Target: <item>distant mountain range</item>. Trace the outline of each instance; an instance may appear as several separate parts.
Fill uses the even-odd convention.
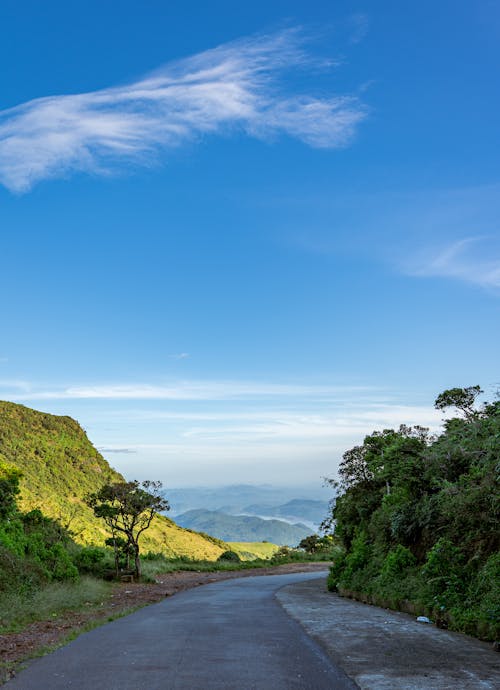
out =
[[[319,500],[299,499],[293,499],[282,505],[272,506],[260,503],[249,505],[242,511],[244,514],[257,515],[263,517],[275,517],[283,519],[289,522],[304,521],[318,525],[323,521],[326,516],[328,508],[328,502]]]
[[[249,515],[230,515],[222,512],[202,509],[195,509],[176,516],[175,520],[180,526],[209,534],[209,535],[225,541],[239,542],[244,541],[254,542],[265,541],[280,545],[296,546],[305,537],[310,535],[312,531],[309,527],[301,523],[293,524],[278,519],[264,519]]]
[[[218,487],[173,488],[165,490],[165,497],[169,500],[171,507],[170,515],[175,516],[194,509],[203,509],[217,511],[232,515],[245,514],[272,517],[280,517],[289,521],[307,521],[318,525],[325,517],[331,495],[331,490],[320,485],[311,487],[281,487],[266,485],[249,485],[244,484]]]

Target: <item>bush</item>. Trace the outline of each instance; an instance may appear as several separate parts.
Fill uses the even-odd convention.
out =
[[[327,586],[330,591],[337,591],[338,586],[340,578],[345,568],[346,560],[346,556],[345,552],[339,552],[337,556],[335,557],[328,576],[327,581]]]
[[[349,576],[355,572],[362,569],[369,561],[371,553],[371,548],[367,541],[366,535],[364,531],[360,531],[356,535],[353,540],[350,552],[346,555],[346,575]]]
[[[222,553],[217,560],[219,561],[236,562],[241,562],[240,556],[235,552],[230,550],[229,550]]]
[[[447,538],[440,538],[428,553],[426,562],[422,568],[421,572],[427,583],[432,597],[430,604],[444,610],[459,602],[463,597],[465,571],[463,565],[463,555],[458,547],[454,546]]]
[[[78,570],[82,574],[102,575],[108,563],[103,563],[109,560],[108,553],[105,549],[97,547],[81,547],[73,557],[73,561]]]
[[[389,579],[397,578],[406,569],[415,565],[416,563],[416,559],[409,549],[399,544],[390,552],[385,557],[381,572],[382,577]]]

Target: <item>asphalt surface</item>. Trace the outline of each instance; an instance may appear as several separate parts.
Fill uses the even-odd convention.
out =
[[[186,591],[85,634],[49,655],[33,662],[4,686],[10,690],[212,690],[353,690],[357,687],[345,674],[285,611],[276,600],[275,593],[285,585],[317,579],[324,582],[326,573],[301,573],[263,577],[252,577],[221,582]]]

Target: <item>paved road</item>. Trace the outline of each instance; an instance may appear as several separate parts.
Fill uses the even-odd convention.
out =
[[[9,690],[266,690],[355,690],[355,686],[293,619],[289,617],[277,602],[274,595],[283,586],[320,577],[324,580],[326,573],[296,574],[246,578],[220,582],[184,592],[85,634],[66,646],[45,657],[35,661],[4,686]]]

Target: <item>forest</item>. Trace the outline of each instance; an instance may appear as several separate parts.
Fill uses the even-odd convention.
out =
[[[363,443],[345,452],[339,468],[339,481],[328,480],[338,495],[331,502],[331,511],[323,526],[333,530],[343,549],[335,559],[328,578],[329,589],[366,602],[427,616],[439,626],[493,640],[499,637],[500,595],[498,585],[500,578],[498,477],[500,469],[500,400],[477,405],[477,398],[482,392],[478,386],[445,390],[434,402],[437,409],[452,412],[453,416],[445,420],[442,433],[433,436],[424,427],[403,425],[397,430],[389,429],[375,432],[365,437]]]

